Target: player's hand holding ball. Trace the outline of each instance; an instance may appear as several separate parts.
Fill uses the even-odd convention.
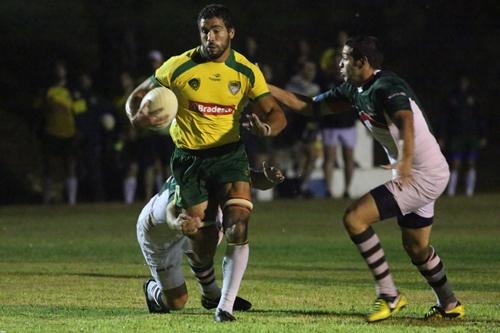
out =
[[[175,118],[177,112],[178,102],[176,96],[170,89],[163,87],[156,87],[151,90],[143,97],[138,111],[134,118],[134,125],[144,128],[160,129],[168,127]]]

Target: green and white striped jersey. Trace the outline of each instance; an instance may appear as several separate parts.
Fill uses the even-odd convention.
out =
[[[377,70],[372,78],[362,86],[358,87],[346,82],[313,98],[313,102],[333,102],[341,100],[348,100],[356,110],[361,121],[377,141],[382,145],[388,157],[391,164],[401,160],[403,136],[393,121],[393,115],[400,110],[408,110],[413,111],[415,143],[413,163],[412,169],[424,171],[447,166],[446,161],[435,138],[431,132],[420,103],[410,86],[402,79],[393,73]]]

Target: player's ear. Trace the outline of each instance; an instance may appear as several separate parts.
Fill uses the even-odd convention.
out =
[[[367,57],[364,57],[360,58],[360,59],[356,61],[356,65],[360,70],[365,64],[369,64]]]
[[[230,39],[233,39],[235,35],[235,30],[234,28],[230,28],[229,31],[229,35]]]

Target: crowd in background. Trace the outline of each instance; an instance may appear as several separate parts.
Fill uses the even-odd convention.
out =
[[[54,79],[50,87],[39,94],[41,99],[34,104],[44,115],[39,125],[40,145],[43,162],[41,199],[46,204],[64,201],[74,205],[78,202],[122,201],[128,204],[149,199],[161,186],[170,173],[168,163],[174,147],[167,130],[157,131],[138,131],[130,125],[124,110],[125,101],[136,85],[152,74],[166,60],[159,50],[152,50],[144,61],[149,63],[149,72],[139,75],[123,70],[116,79],[113,96],[106,96],[96,89],[93,74],[86,72],[67,74],[72,71],[63,60],[59,61],[53,67]],[[333,186],[333,170],[338,164],[336,160],[337,150],[341,149],[345,190],[344,197],[349,197],[349,186],[355,171],[354,151],[356,144],[356,112],[352,110],[346,113],[318,118],[307,118],[286,111],[288,126],[278,137],[272,139],[256,137],[241,129],[242,139],[246,145],[251,167],[259,168],[264,160],[282,168],[286,176],[295,182],[293,186],[285,185],[284,191],[276,191],[280,196],[311,198],[313,194],[310,188],[311,176],[320,159],[326,190],[321,195],[330,199]],[[441,146],[453,145],[452,166],[453,171],[448,195],[455,195],[462,159],[467,165],[466,179],[467,195],[473,195],[476,175],[474,163],[479,147],[485,144],[484,124],[479,116],[479,109],[469,83],[463,84],[463,77],[460,86],[445,103],[439,134]],[[311,97],[342,83],[338,73],[338,66],[343,46],[348,37],[346,32],[340,31],[335,45],[314,53],[307,39],[301,38],[297,40],[296,53],[289,55],[281,65],[284,76],[278,80],[286,89]],[[271,83],[276,83],[275,63],[259,57],[259,44],[253,37],[247,37],[241,53],[254,63],[258,63],[267,81]],[[468,132],[468,139],[458,143],[457,133]],[[253,112],[251,102],[243,113]],[[76,78],[71,82],[68,77]]]

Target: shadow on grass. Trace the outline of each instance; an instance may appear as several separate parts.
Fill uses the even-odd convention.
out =
[[[62,318],[69,317],[74,318],[83,317],[88,318],[90,317],[95,319],[104,318],[135,317],[148,316],[155,317],[168,316],[172,314],[178,315],[179,314],[189,315],[212,316],[213,313],[201,308],[197,309],[193,308],[189,308],[182,310],[173,312],[170,314],[149,314],[146,308],[128,307],[98,307],[76,306],[48,305],[39,305],[17,304],[15,305],[0,305],[1,314],[6,317],[13,316],[15,317],[22,316],[41,319],[46,318]]]
[[[1,272],[0,275],[8,275],[31,276],[69,276],[88,277],[105,278],[128,279],[145,279],[151,276],[144,274],[119,274],[101,273],[79,272]]]
[[[202,308],[188,308],[168,314],[149,314],[145,308],[129,307],[90,307],[51,305],[32,305],[19,304],[15,305],[4,305],[0,306],[2,317],[24,317],[38,319],[71,318],[116,319],[123,317],[145,317],[158,318],[164,316],[196,316],[212,318],[213,314],[212,310],[209,311]],[[344,320],[348,318],[359,320],[363,322],[365,314],[352,310],[347,310],[281,309],[278,308],[274,309],[254,309],[246,312],[248,315],[258,317],[262,316],[273,317],[288,317],[292,320],[296,317],[310,316],[316,318]],[[500,320],[470,320],[466,319],[460,320],[428,321],[412,316],[399,315],[380,322],[369,324],[375,326],[402,326],[457,327],[471,327],[475,326],[500,327]]]
[[[268,280],[271,276],[275,284],[280,282],[289,284],[310,285],[365,285],[371,282],[370,276],[366,275],[358,278],[337,276],[323,277],[316,277],[312,278],[309,276],[298,277],[286,276],[278,276],[268,273],[254,273],[250,272],[247,277],[247,281],[253,280],[260,281]],[[33,276],[71,276],[101,278],[126,279],[146,279],[151,276],[144,274],[124,274],[102,273],[80,272],[0,272],[0,275]],[[489,291],[494,292],[498,291],[498,284],[485,282],[481,283],[475,282],[470,282],[455,281],[454,285],[456,289],[467,291]],[[407,282],[399,284],[409,289],[419,289],[426,284],[418,280],[414,282]]]
[[[399,314],[386,320],[369,324],[375,326],[398,326],[402,325],[419,326],[446,327],[461,326],[485,325],[496,326],[500,326],[500,320],[493,320],[489,319],[481,320],[476,319],[472,320],[467,319],[426,321],[422,318]],[[343,319],[348,317],[365,320],[365,313],[352,310],[315,310],[309,309],[305,310],[291,309],[254,309],[249,312],[275,317],[278,316],[300,316],[323,317]]]

